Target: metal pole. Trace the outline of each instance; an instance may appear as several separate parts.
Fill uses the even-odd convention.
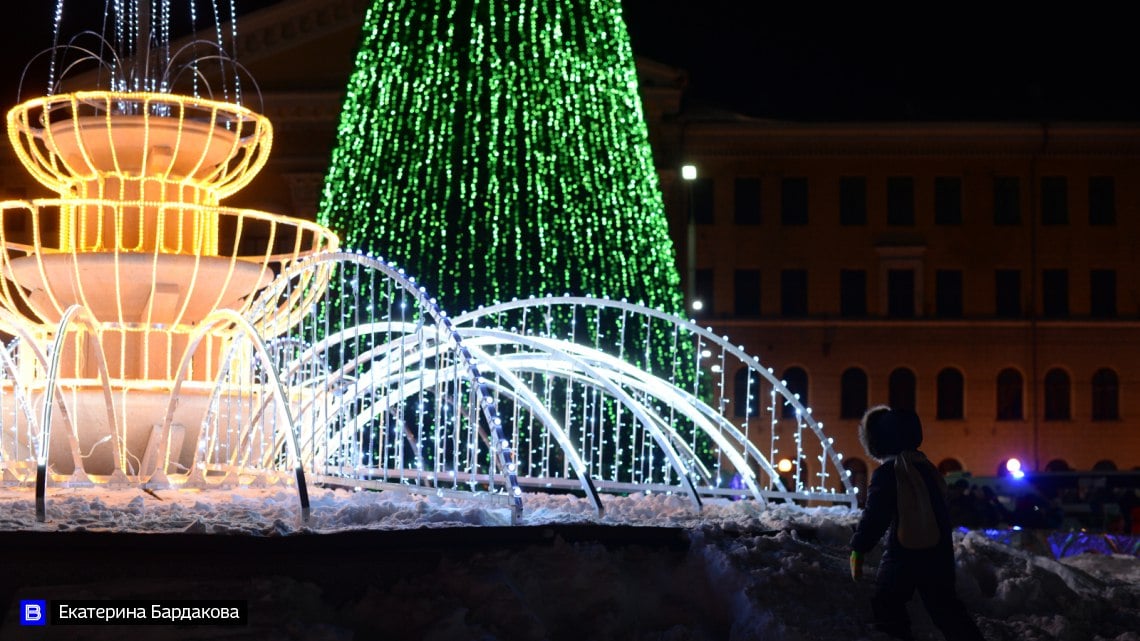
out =
[[[682,178],[685,184],[685,192],[687,213],[686,238],[686,298],[685,304],[690,310],[697,299],[696,282],[696,228],[692,186],[693,181],[697,179],[697,168],[693,165],[687,164],[681,167]]]

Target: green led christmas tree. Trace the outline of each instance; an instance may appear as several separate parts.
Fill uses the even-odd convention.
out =
[[[365,16],[362,42],[348,89],[320,211],[320,221],[341,233],[344,244],[394,261],[419,280],[453,313],[516,297],[570,294],[623,298],[677,314],[683,309],[678,278],[637,87],[634,59],[618,0],[375,0]]]

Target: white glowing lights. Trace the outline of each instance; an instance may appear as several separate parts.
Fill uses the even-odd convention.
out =
[[[98,61],[100,73],[94,75],[101,89],[120,92],[180,92],[199,97],[204,89],[223,101],[242,104],[241,67],[234,60],[233,49],[238,41],[236,10],[234,0],[212,0],[206,16],[215,26],[213,39],[201,32],[190,42],[176,47],[174,40],[187,33],[173,33],[174,20],[197,32],[203,25],[198,2],[177,3],[172,0],[117,0],[107,2],[102,34],[89,28],[77,33],[62,33],[63,19],[67,11],[63,0],[57,0],[53,21],[53,36],[45,95],[53,95],[66,74],[83,73]],[[188,8],[187,15],[175,16],[174,4]]]
[[[303,498],[306,472],[356,490],[398,484],[424,491],[462,491],[504,497],[518,516],[526,488],[580,491],[601,511],[600,492],[685,494],[699,508],[704,497],[747,495],[762,501],[771,495],[854,505],[853,489],[840,469],[841,457],[803,402],[753,356],[706,328],[640,304],[595,297],[525,298],[451,318],[424,286],[396,266],[363,254],[336,252],[337,238],[321,225],[221,205],[264,165],[273,138],[269,121],[237,104],[160,93],[101,91],[59,95],[24,102],[8,115],[10,137],[23,164],[58,198],[0,204],[0,223],[20,217],[31,238],[12,238],[1,223],[0,328],[19,337],[14,357],[5,351],[0,362],[0,469],[23,484],[53,465],[53,483],[146,483],[203,488],[295,482]],[[766,409],[733,397],[725,378],[746,369],[750,395],[770,399]],[[771,442],[766,453],[749,435],[749,418],[770,422]],[[780,431],[794,438],[794,460],[777,458]],[[64,445],[49,459],[47,448],[53,415]],[[49,216],[59,224],[52,238],[39,234]],[[726,414],[737,407],[748,408],[742,425]],[[828,478],[839,478],[844,488],[826,491]],[[58,384],[55,406],[41,398]],[[664,359],[650,345],[673,346]],[[150,4],[168,20],[167,3]],[[123,40],[141,34],[124,27]],[[727,482],[737,474],[744,487]]]
[[[1017,458],[1009,458],[1005,464],[1005,470],[1013,479],[1022,479],[1025,475],[1021,461]]]
[[[107,56],[110,88],[54,95],[57,66],[72,45],[53,48],[48,95],[20,103],[7,114],[9,140],[25,169],[58,197],[0,203],[0,330],[17,337],[14,362],[0,371],[0,395],[42,405],[42,416],[16,420],[13,440],[0,440],[0,465],[9,473],[19,468],[21,451],[45,463],[36,469],[37,515],[41,518],[48,469],[71,484],[146,482],[204,484],[207,473],[200,465],[223,462],[232,473],[247,466],[266,470],[264,454],[294,477],[304,514],[308,509],[299,442],[291,405],[262,335],[279,336],[297,322],[284,313],[308,308],[324,295],[327,268],[291,282],[272,308],[251,309],[257,295],[294,262],[338,247],[337,237],[320,225],[282,216],[221,206],[221,201],[246,186],[264,166],[273,142],[269,120],[236,103],[168,92],[180,70],[170,45],[170,0],[119,0],[109,5],[111,33],[92,50]],[[62,442],[52,445],[52,421],[64,421]],[[205,59],[218,61],[228,58],[220,40]],[[62,0],[56,10],[56,44],[60,39]],[[237,89],[237,79],[225,73],[220,85]]]

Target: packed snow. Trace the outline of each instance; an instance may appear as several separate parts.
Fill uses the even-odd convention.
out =
[[[854,583],[848,573],[847,544],[859,512],[840,507],[761,506],[752,501],[708,501],[699,514],[685,495],[605,496],[605,515],[599,518],[588,501],[572,495],[527,494],[524,515],[514,527],[626,527],[631,533],[620,546],[554,537],[548,544],[484,549],[424,565],[421,570],[376,580],[351,593],[290,576],[287,567],[273,575],[180,584],[177,576],[140,583],[109,580],[93,585],[21,587],[19,598],[120,598],[207,591],[212,595],[240,594],[254,602],[274,602],[281,615],[271,621],[253,615],[243,637],[230,629],[199,628],[160,638],[280,638],[344,640],[358,638],[484,639],[849,640],[882,640],[868,625],[869,603],[880,547],[866,559],[867,578]],[[250,537],[317,537],[347,532],[511,526],[509,507],[492,496],[476,501],[393,489],[379,492],[313,489],[311,519],[302,523],[296,492],[277,487],[203,492],[50,488],[46,523],[36,523],[32,491],[19,488],[0,489],[0,531],[37,532],[52,538],[71,532],[202,534]],[[980,531],[955,532],[959,593],[989,640],[1140,641],[1140,558],[1119,554],[1084,554],[1055,560],[1046,548],[997,542]],[[689,541],[681,550],[637,541],[637,528],[677,528]],[[941,639],[915,598],[911,611],[917,639]],[[82,635],[87,639],[122,638],[108,628]],[[344,581],[354,567],[329,569]],[[7,639],[14,623],[10,615],[0,636]]]

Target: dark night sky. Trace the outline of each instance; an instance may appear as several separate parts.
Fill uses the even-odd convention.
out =
[[[797,11],[754,0],[706,0],[699,2],[660,0],[626,0],[625,9],[636,52],[691,70],[691,89],[700,99],[754,116],[805,120],[1011,119],[1130,120],[1140,118],[1140,100],[1136,67],[1140,60],[1140,41],[1132,21],[1110,12],[1095,16],[1086,10],[1047,15],[1036,9],[1016,15],[987,11],[970,13],[971,5],[930,5],[926,13],[907,14],[883,9],[880,14],[867,14],[871,5],[862,2],[842,11],[820,2]]]
[[[1048,15],[1036,4],[1019,15],[972,11],[970,5],[933,5],[922,13],[867,12],[867,5],[838,10],[818,2],[797,10],[757,0],[624,0],[624,10],[636,53],[689,71],[692,101],[754,116],[798,120],[1020,119],[1035,120],[1140,120],[1140,37],[1132,22],[1114,8],[1096,14],[1090,9]],[[28,0],[17,14],[6,17],[0,42],[5,62],[0,68],[0,86],[5,103],[14,101],[15,83],[28,57],[49,45],[53,0]],[[66,18],[89,24],[91,13],[101,14],[102,0],[68,0]],[[279,0],[238,0],[240,11],[271,4]],[[77,18],[72,7],[84,7]]]

